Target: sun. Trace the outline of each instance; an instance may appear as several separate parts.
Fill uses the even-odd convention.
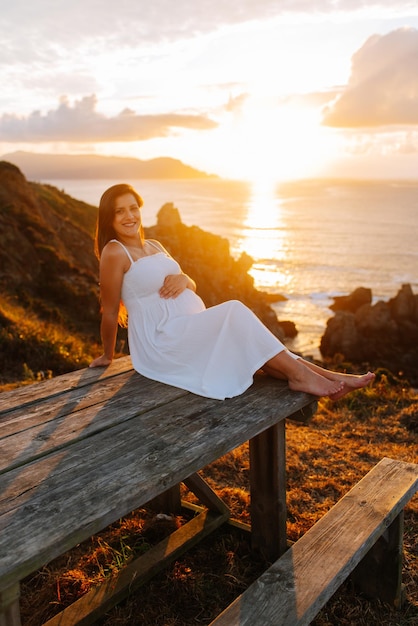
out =
[[[271,259],[281,260],[283,266],[288,253],[285,211],[277,191],[279,182],[314,177],[324,172],[327,164],[332,158],[333,148],[332,137],[327,135],[327,129],[322,128],[317,110],[301,106],[297,106],[289,101],[273,106],[253,96],[246,103],[240,114],[235,120],[234,132],[229,136],[234,146],[234,166],[239,178],[245,178],[250,184],[251,194],[242,237],[239,248],[249,254],[255,260],[250,272],[258,284],[262,284],[264,288],[274,290],[279,283],[283,289],[292,277],[278,270],[277,263],[271,264]]]
[[[256,97],[250,97],[232,123],[233,131],[229,136],[234,145],[234,168],[239,177],[259,183],[317,176],[321,173],[332,156],[333,144],[331,134],[320,125],[320,115],[318,110],[286,101],[274,105]]]

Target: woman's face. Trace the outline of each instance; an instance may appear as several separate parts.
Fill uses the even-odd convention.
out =
[[[118,197],[115,202],[113,224],[114,231],[118,238],[124,239],[136,236],[140,230],[141,222],[140,208],[134,196],[129,192]]]

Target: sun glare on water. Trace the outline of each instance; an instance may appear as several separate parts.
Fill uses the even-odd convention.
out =
[[[240,251],[245,252],[254,259],[254,264],[249,272],[255,280],[256,284],[266,289],[273,291],[279,286],[283,287],[290,279],[278,269],[277,264],[286,257],[287,252],[286,243],[286,233],[280,201],[275,192],[276,184],[266,180],[262,180],[252,183],[251,197],[248,206],[248,210],[243,229],[243,237],[240,243]]]
[[[239,250],[248,254],[255,260],[250,273],[261,288],[272,291],[285,287],[291,280],[291,276],[280,270],[280,266],[288,268],[289,264],[284,262],[288,254],[288,243],[284,210],[277,192],[278,182],[294,179],[311,178],[322,174],[326,165],[332,159],[333,145],[332,137],[320,126],[318,110],[294,106],[290,103],[285,103],[275,107],[262,106],[256,98],[251,98],[246,103],[237,122],[238,146],[235,163],[237,169],[250,182],[252,191],[244,227],[244,235]]]

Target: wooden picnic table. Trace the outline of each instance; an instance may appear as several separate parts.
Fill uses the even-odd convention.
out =
[[[286,384],[261,374],[255,376],[254,384],[241,396],[223,401],[209,399],[144,378],[134,371],[129,356],[114,361],[107,369],[85,369],[0,394],[0,623],[9,626],[19,625],[19,581],[76,545],[137,508],[164,494],[172,493],[184,481],[212,512],[194,533],[196,540],[226,520],[228,515],[224,505],[197,474],[199,470],[245,442],[250,441],[250,470],[252,546],[272,562],[286,550],[285,419],[305,409],[310,415],[316,400],[308,394],[290,391]]]

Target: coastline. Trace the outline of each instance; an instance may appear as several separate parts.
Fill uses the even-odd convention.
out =
[[[148,180],[128,180],[141,191],[144,199],[143,215],[144,225],[151,226],[156,223],[158,210],[165,204],[171,203],[178,209],[183,223],[188,226],[194,226],[227,239],[232,256],[237,260],[243,252],[255,260],[249,272],[260,291],[283,294],[288,300],[271,304],[280,320],[292,320],[300,332],[295,344],[305,354],[318,353],[320,339],[332,314],[329,307],[335,297],[349,294],[359,286],[372,288],[374,301],[391,299],[405,282],[418,292],[418,253],[415,234],[418,227],[416,204],[418,181],[303,180],[284,183],[262,193],[246,182],[218,180]],[[49,184],[62,188],[72,196],[97,206],[100,195],[107,186],[119,181],[101,180],[44,180]]]

